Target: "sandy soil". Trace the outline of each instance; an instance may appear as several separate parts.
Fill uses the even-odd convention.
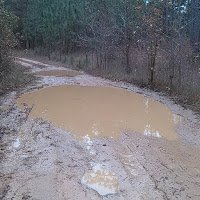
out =
[[[121,200],[146,199],[150,200],[159,199],[187,199],[200,200],[200,120],[191,110],[185,110],[180,106],[175,104],[162,94],[143,89],[121,82],[114,82],[85,74],[73,77],[40,77],[36,84],[28,86],[22,90],[12,92],[0,98],[0,131],[1,143],[0,156],[1,160],[0,171],[0,199],[60,200],[73,200],[84,199],[93,200],[104,199]],[[118,139],[109,139],[101,138],[91,139],[87,137],[83,140],[76,140],[70,133],[55,127],[51,124],[41,119],[37,119],[33,120],[28,117],[31,109],[21,110],[16,106],[16,100],[21,94],[49,86],[64,85],[64,84],[73,85],[102,86],[113,86],[127,89],[150,97],[167,105],[173,112],[181,117],[181,122],[177,130],[179,139],[175,141],[170,141],[160,138],[148,137],[138,133],[127,132],[122,134]],[[112,194],[105,195],[101,195],[96,191],[86,186],[82,181],[84,174],[90,173],[96,164],[99,164],[114,174],[118,181],[117,191]],[[29,68],[31,73],[52,69],[57,70],[61,68],[25,59],[17,59],[17,62]]]

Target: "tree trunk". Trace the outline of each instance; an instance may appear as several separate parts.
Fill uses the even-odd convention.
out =
[[[127,44],[126,49],[126,73],[129,74],[131,73],[130,60],[130,44]]]
[[[173,40],[173,37],[171,40],[171,53],[169,66],[170,70],[170,84],[169,86],[170,90],[170,94],[172,93],[173,89],[173,82],[175,71],[175,44]]]
[[[154,85],[155,73],[155,66],[156,62],[157,50],[158,45],[157,42],[157,38],[155,38],[155,42],[153,42],[155,43],[151,42],[150,59],[149,57],[150,62],[149,65],[150,72],[149,85],[152,86]]]

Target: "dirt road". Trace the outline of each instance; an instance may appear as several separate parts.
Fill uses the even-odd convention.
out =
[[[0,199],[5,199],[58,200],[93,200],[104,199],[121,200],[146,199],[150,200],[159,199],[178,199],[182,200],[187,199],[200,200],[200,122],[197,116],[190,110],[185,110],[180,106],[175,104],[165,96],[145,89],[141,89],[126,83],[120,82],[114,82],[82,73],[75,76],[42,76],[38,78],[37,82],[19,91],[14,91],[0,98],[1,107],[0,105],[1,162],[0,175],[1,180],[0,185]],[[59,85],[104,86],[114,86],[145,95],[166,105],[172,112],[180,117],[181,121],[177,128],[178,140],[172,140],[144,135],[136,132],[124,132],[119,138],[103,138],[101,137],[91,138],[87,136],[82,140],[77,140],[71,133],[57,127],[41,118],[33,119],[29,117],[32,108],[22,110],[17,106],[16,101],[19,96],[25,93],[50,86],[57,86]],[[30,73],[38,73],[43,70],[65,70],[65,68],[58,67],[26,59],[19,58],[15,61],[30,69]]]

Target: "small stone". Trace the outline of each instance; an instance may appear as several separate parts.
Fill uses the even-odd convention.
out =
[[[100,194],[101,196],[112,195],[110,194],[115,194],[117,193],[119,189],[119,185],[117,176],[113,173],[104,168],[101,164],[97,164],[91,169],[93,170],[89,173],[84,174],[83,179],[82,177],[81,183],[94,190]]]

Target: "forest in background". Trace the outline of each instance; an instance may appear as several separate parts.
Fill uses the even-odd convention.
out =
[[[13,61],[12,53],[12,49],[16,47],[19,42],[16,37],[17,33],[18,32],[14,32],[17,30],[18,22],[18,18],[11,12],[7,10],[4,4],[4,0],[0,0],[0,95],[4,94],[7,91],[12,90],[21,86],[23,86],[32,81],[33,81],[33,77],[31,75],[25,74],[24,73],[25,69],[20,66],[16,66],[16,65]]]
[[[4,0],[4,8],[17,17],[17,26],[12,27],[20,48],[34,51],[37,55],[44,55],[51,59],[63,62],[80,69],[106,77],[138,84],[141,86],[149,86],[167,91],[171,94],[176,94],[184,96],[184,100],[193,102],[200,101],[200,0],[152,0],[148,1],[138,0]]]

